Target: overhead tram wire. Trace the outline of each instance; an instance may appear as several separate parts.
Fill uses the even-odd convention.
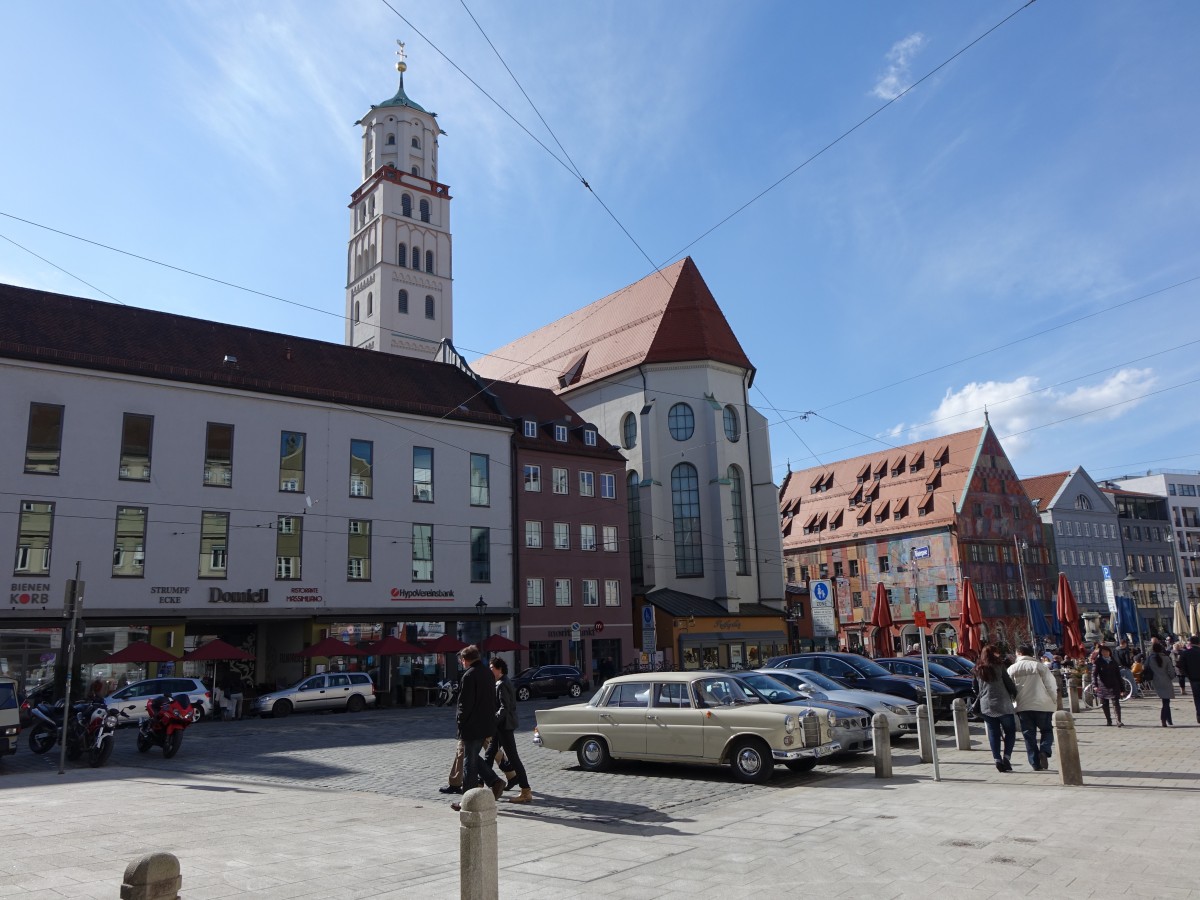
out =
[[[0,238],[15,246],[70,277],[97,292],[107,297],[117,304],[124,306],[129,306],[114,296],[92,284],[81,277],[69,271],[5,235],[0,233]]]

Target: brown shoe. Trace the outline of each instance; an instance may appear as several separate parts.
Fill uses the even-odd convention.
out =
[[[505,782],[501,780],[497,780],[490,786],[496,800],[500,800],[503,795],[505,790]]]
[[[451,803],[451,809],[457,812],[461,811],[461,803],[457,802]]]
[[[510,798],[508,802],[513,803],[530,803],[534,799],[530,788],[522,788],[518,796],[513,798]]]

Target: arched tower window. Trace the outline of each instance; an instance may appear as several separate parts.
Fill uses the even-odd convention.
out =
[[[418,247],[414,246],[412,252],[412,269],[421,270],[421,252]]]
[[[627,477],[627,496],[629,543],[629,552],[631,579],[633,583],[640,584],[644,583],[640,512],[640,481],[636,471],[631,471]]]
[[[411,173],[412,175],[420,177],[420,170],[418,166],[411,166]]]
[[[401,200],[401,211],[403,216],[411,218],[412,216],[412,197],[408,194],[403,194]]]
[[[623,447],[626,449],[632,449],[636,446],[637,440],[637,420],[633,413],[631,412],[626,414],[622,421],[622,433]]]
[[[686,403],[681,402],[673,405],[668,412],[668,425],[671,436],[678,441],[684,441],[690,439],[694,433],[695,423],[693,409]]]
[[[723,419],[725,435],[730,442],[737,442],[740,438],[740,424],[737,412],[733,406],[727,404],[723,411]]]
[[[394,146],[396,142],[394,134],[387,134],[385,143],[390,146]]]
[[[407,253],[407,245],[401,241],[398,246],[398,264],[403,267],[407,265],[408,256]]]
[[[373,292],[369,292],[367,299],[367,317],[371,317],[373,314]]]
[[[428,223],[430,220],[431,209],[429,201],[426,199],[422,198],[419,203],[419,209],[420,221]]]
[[[359,301],[355,301],[353,308],[353,323],[356,324],[360,321],[360,305]]]
[[[427,250],[425,254],[425,271],[428,273],[434,273],[434,256],[433,252]]]
[[[375,199],[373,195],[368,198],[368,207],[367,214],[368,218],[373,218],[375,215]]]
[[[435,316],[434,299],[431,295],[427,295],[425,299],[425,318],[432,320],[436,317]]]
[[[744,484],[741,472],[738,466],[734,465],[729,467],[727,474],[731,485],[731,495],[734,553],[737,575],[749,575],[745,520]]]
[[[400,289],[398,293],[398,312],[401,314],[408,314],[408,292],[404,289]]]
[[[420,141],[418,137],[414,136],[411,139],[411,147],[415,149],[420,149]]]
[[[681,463],[672,468],[671,479],[672,505],[676,576],[703,576],[703,544],[701,528],[699,479],[696,467],[689,463]]]

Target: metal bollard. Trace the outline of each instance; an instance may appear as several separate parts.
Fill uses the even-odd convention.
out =
[[[122,900],[178,900],[182,881],[178,859],[170,853],[151,853],[131,862],[126,868],[119,895]]]
[[[872,716],[873,740],[873,752],[876,778],[892,778],[892,763],[890,737],[890,726],[887,717],[881,713],[877,713]]]
[[[469,789],[463,796],[460,814],[460,900],[498,900],[498,860],[497,807],[495,798],[490,788]]]
[[[920,761],[924,763],[932,763],[932,752],[933,730],[932,731],[930,713],[927,704],[919,704],[917,708],[917,731],[919,755]]]
[[[972,743],[968,720],[966,701],[962,698],[956,698],[951,703],[953,717],[954,729],[957,750],[972,750]]]
[[[1065,711],[1056,711],[1053,715],[1053,728],[1061,778],[1063,785],[1083,785],[1083,781],[1078,741],[1072,714]]]
[[[1068,701],[1069,709],[1072,714],[1076,714],[1081,711],[1080,700],[1075,684],[1073,680],[1068,680],[1067,685]]]

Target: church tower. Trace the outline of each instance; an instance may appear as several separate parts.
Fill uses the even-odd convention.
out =
[[[442,134],[435,116],[410,99],[405,92],[404,75],[406,68],[404,43],[398,41],[400,83],[396,95],[374,106],[357,124],[362,126],[362,182],[350,198],[350,237],[348,245],[345,341],[347,345],[432,360],[444,338],[452,338],[452,244],[449,224],[450,196],[448,186],[438,181],[438,137]]]

